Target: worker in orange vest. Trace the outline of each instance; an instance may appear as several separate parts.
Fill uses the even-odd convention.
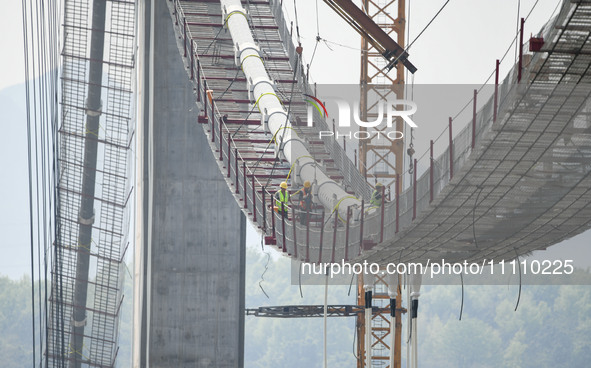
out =
[[[375,190],[373,192],[370,200],[370,204],[373,206],[377,207],[381,207],[382,203],[382,196],[384,188],[383,184],[378,182],[375,186]]]
[[[311,184],[309,181],[305,181],[303,188],[298,191],[298,197],[300,212],[300,222],[303,226],[307,224],[309,211],[311,210],[312,201]]]

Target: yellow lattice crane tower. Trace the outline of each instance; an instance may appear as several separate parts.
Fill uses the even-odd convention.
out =
[[[362,38],[360,85],[360,115],[362,121],[374,121],[377,117],[377,108],[383,101],[404,99],[404,68],[400,65],[390,72],[388,62],[380,51],[369,42],[367,38]],[[402,312],[400,285],[400,279],[396,287],[395,310],[395,331],[391,331],[391,316],[387,313],[374,313],[372,319],[372,346],[366,346],[365,337],[365,319],[357,316],[358,356],[358,368],[371,367],[375,364],[393,368],[401,368]],[[396,181],[403,177],[404,141],[397,136],[391,139],[385,134],[377,134],[376,131],[384,132],[388,128],[383,124],[370,130],[370,139],[359,140],[359,167],[366,180],[373,185],[380,181],[392,192],[396,190],[396,185],[402,186]],[[405,0],[363,0],[363,10],[371,19],[403,48],[405,47]],[[388,283],[393,281],[380,274],[374,280],[373,304],[380,307],[390,307],[390,299],[388,293]],[[358,305],[365,305],[365,295],[363,278],[358,279]],[[403,132],[403,121],[399,119],[395,122],[396,131]],[[393,367],[390,364],[390,349],[394,349]],[[390,336],[393,332],[395,335],[393,347]],[[371,357],[369,362],[365,361],[367,356]],[[371,349],[369,356],[365,349]]]
[[[374,121],[379,117],[379,108],[388,102],[404,99],[404,81],[405,68],[412,73],[417,70],[408,59],[408,54],[405,50],[405,0],[362,0],[361,9],[350,0],[323,0],[327,4],[353,27],[362,37],[360,92],[360,119],[365,122]],[[368,368],[376,365],[389,368],[401,368],[401,334],[402,328],[401,313],[405,311],[401,305],[400,279],[377,274],[372,282],[373,290],[367,298],[368,304],[378,307],[372,314],[371,322],[372,328],[371,338],[367,343],[365,338],[366,326],[365,318],[360,314],[357,318],[357,336],[358,368]],[[380,181],[388,190],[388,194],[402,189],[404,142],[399,134],[387,135],[387,124],[381,124],[374,128],[360,128],[368,139],[360,139],[359,152],[359,169],[368,182],[374,186]],[[358,306],[366,306],[366,293],[363,277],[358,278]],[[403,132],[403,121],[399,117],[394,124],[396,132]],[[391,331],[391,314],[395,314],[394,332]],[[390,349],[394,349],[393,361],[391,361]],[[394,308],[390,308],[390,303],[395,303]],[[392,344],[392,333],[396,334]],[[388,284],[397,286],[388,288]],[[385,314],[384,310],[392,310]]]
[[[387,62],[382,55],[366,38],[362,38],[360,82],[360,116],[363,121],[375,120],[377,116],[377,105],[388,99],[403,99],[404,88],[404,68],[400,66],[389,72]],[[400,281],[396,288],[395,331],[391,331],[391,316],[387,313],[374,313],[372,319],[372,344],[368,347],[363,337],[366,333],[365,318],[357,317],[356,325],[358,340],[357,346],[358,368],[372,367],[374,362],[380,362],[389,368],[401,368],[402,311]],[[404,143],[402,139],[390,139],[384,134],[378,135],[374,132],[369,139],[359,141],[359,167],[366,180],[373,185],[381,181],[391,192],[396,190],[397,180],[403,177],[403,165]],[[363,11],[404,49],[405,43],[405,0],[363,0]],[[388,280],[383,274],[375,278],[373,298],[373,305],[390,307],[390,299],[388,293]],[[365,305],[365,294],[363,278],[358,279],[358,305]],[[398,119],[395,125],[397,131],[403,131],[403,122]],[[393,367],[390,364],[390,349],[394,349]],[[388,335],[395,333],[394,346],[390,346],[392,340]],[[384,124],[372,129],[383,130],[388,129]],[[371,357],[370,362],[365,361],[367,356]],[[365,349],[371,349],[369,356]]]

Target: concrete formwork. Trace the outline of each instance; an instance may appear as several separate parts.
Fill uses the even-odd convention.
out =
[[[144,77],[145,97],[143,136],[144,170],[143,216],[138,213],[138,219],[142,218],[144,252],[139,258],[144,261],[143,300],[140,307],[142,318],[136,317],[136,334],[141,334],[141,342],[134,355],[134,366],[149,367],[243,367],[245,235],[245,219],[228,189],[210,151],[203,129],[197,125],[197,109],[194,96],[178,51],[170,17],[165,1],[146,2],[145,24],[150,36],[145,39]]]

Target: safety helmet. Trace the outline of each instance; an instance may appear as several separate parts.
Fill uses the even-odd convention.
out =
[[[379,182],[375,185],[376,189],[378,187],[382,187],[383,185],[383,184]]]
[[[306,188],[310,188],[311,186],[311,185],[310,181],[305,181],[304,183],[304,187]]]
[[[280,187],[284,189],[287,189],[288,187],[287,183],[285,182],[281,182]]]

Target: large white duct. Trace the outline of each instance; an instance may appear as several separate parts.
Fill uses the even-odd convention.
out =
[[[278,145],[282,144],[282,152],[286,160],[291,164],[299,168],[299,176],[302,181],[309,181],[315,183],[318,199],[324,206],[332,211],[338,205],[339,213],[342,217],[346,216],[348,206],[360,205],[360,201],[346,192],[335,182],[329,178],[318,168],[304,144],[291,127],[291,123],[287,119],[287,113],[276,94],[274,82],[270,79],[262,59],[260,51],[253,38],[247,19],[246,12],[239,0],[221,0],[221,4],[224,24],[229,30],[234,46],[236,63],[241,66],[246,77],[250,98],[257,106],[267,124],[270,131],[275,137]]]

